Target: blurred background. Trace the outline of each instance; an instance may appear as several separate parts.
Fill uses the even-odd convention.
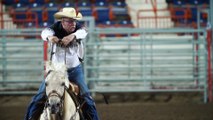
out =
[[[84,67],[85,79],[97,103],[97,107],[103,120],[122,120],[129,119],[140,120],[144,119],[151,120],[169,120],[173,119],[182,120],[213,120],[213,115],[209,114],[213,112],[212,108],[212,61],[212,47],[213,1],[209,0],[0,0],[0,7],[0,91],[1,113],[7,109],[20,109],[21,114],[13,116],[22,119],[27,105],[31,96],[35,94],[41,82],[44,78],[44,62],[49,59],[49,53],[50,49],[47,43],[41,40],[40,33],[45,28],[56,22],[53,15],[63,7],[74,7],[79,12],[81,12],[84,18],[80,22],[88,27],[89,33],[86,40],[84,40],[85,54],[83,63]],[[104,105],[103,95],[114,104],[110,106]],[[9,114],[3,114],[0,118],[6,120],[13,120]],[[17,104],[13,103],[15,99],[19,102]],[[144,105],[148,101],[150,106]],[[177,102],[181,104],[170,104]],[[126,115],[129,111],[132,114]],[[165,114],[160,112],[165,110]],[[163,114],[163,118],[159,116]],[[187,109],[183,106],[188,106]],[[162,102],[164,107],[162,108]],[[169,118],[168,114],[171,114]]]

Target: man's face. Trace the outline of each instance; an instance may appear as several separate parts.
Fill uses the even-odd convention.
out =
[[[76,26],[76,20],[71,18],[62,18],[62,24],[63,28],[68,32],[66,33],[71,33],[75,30]]]

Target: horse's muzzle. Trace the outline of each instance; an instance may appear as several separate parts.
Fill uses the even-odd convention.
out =
[[[52,105],[50,107],[50,113],[52,114],[56,114],[60,112],[60,105],[56,104]]]

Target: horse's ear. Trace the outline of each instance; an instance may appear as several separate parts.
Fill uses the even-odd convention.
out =
[[[51,71],[49,70],[53,70],[53,66],[51,61],[47,61],[45,64],[46,68],[46,72]]]

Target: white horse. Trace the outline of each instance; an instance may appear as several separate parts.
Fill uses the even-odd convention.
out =
[[[47,62],[46,66],[46,70],[47,74],[45,81],[46,89],[47,100],[45,104],[45,108],[44,108],[43,112],[40,117],[40,120],[80,120],[80,104],[78,104],[72,99],[74,99],[73,96],[75,94],[68,92],[70,84],[68,77],[67,70],[65,64],[59,63],[55,63]]]

